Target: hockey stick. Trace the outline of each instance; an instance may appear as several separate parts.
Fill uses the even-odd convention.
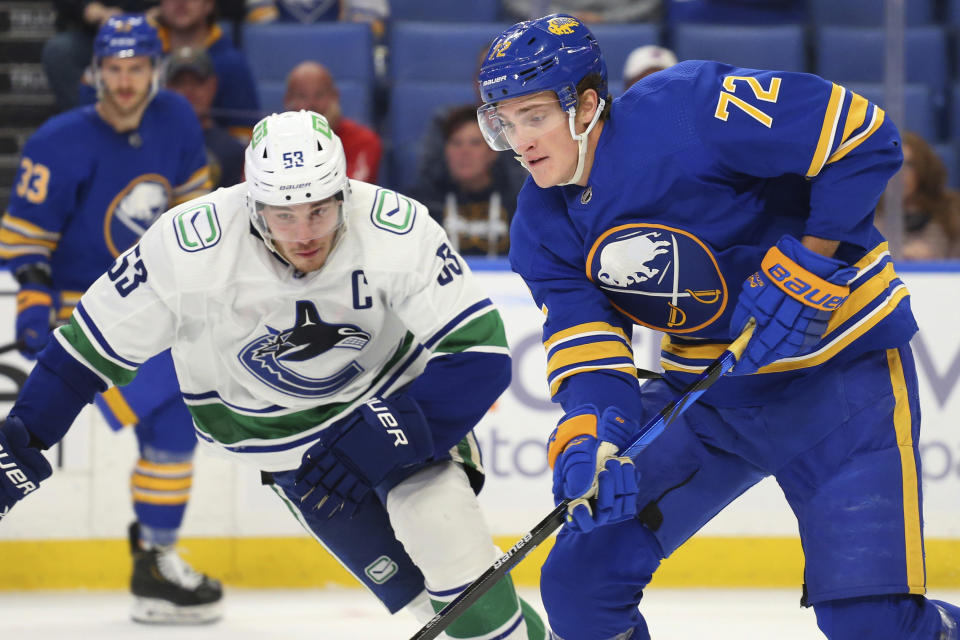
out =
[[[539,545],[564,523],[567,509],[571,500],[565,499],[548,515],[536,525],[479,577],[421,628],[410,640],[431,640],[435,638],[525,557],[531,551]],[[654,440],[694,402],[722,376],[730,370],[743,352],[756,326],[752,319],[739,337],[690,384],[672,401],[642,427],[636,439],[618,455],[634,458]]]

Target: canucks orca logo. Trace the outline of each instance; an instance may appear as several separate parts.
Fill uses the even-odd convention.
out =
[[[711,323],[722,314],[727,302],[727,287],[712,252],[702,241],[685,231],[655,224],[628,224],[608,230],[596,240],[587,258],[587,274],[607,295],[614,307],[639,324],[661,331],[673,333],[693,332]]]
[[[114,198],[108,208],[104,228],[106,243],[115,257],[137,242],[143,234],[161,214],[169,208],[171,189],[169,182],[164,176],[157,174],[145,174],[134,179],[119,193]]]
[[[268,334],[257,338],[246,345],[238,355],[238,359],[249,372],[273,388],[292,396],[307,398],[318,398],[335,394],[364,370],[355,360],[330,375],[318,378],[305,375],[302,371],[305,367],[316,370],[316,362],[309,362],[335,349],[361,351],[371,338],[371,334],[354,325],[326,323],[322,320],[313,302],[300,300],[296,304],[296,317],[292,327],[281,331],[267,326]]]

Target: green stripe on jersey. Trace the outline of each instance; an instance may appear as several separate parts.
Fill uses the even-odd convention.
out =
[[[228,445],[250,439],[270,440],[292,436],[313,428],[343,412],[356,398],[349,401],[322,405],[307,410],[274,416],[255,416],[239,413],[220,402],[205,404],[195,404],[188,401],[188,407],[198,428],[209,435],[219,443]],[[368,386],[366,392],[377,384],[412,350],[413,336],[409,331],[392,357],[388,360]]]
[[[435,352],[442,353],[458,353],[476,346],[492,346],[506,348],[508,345],[502,320],[496,309],[492,309],[486,313],[472,320],[445,337],[435,348]]]
[[[128,385],[135,377],[137,372],[118,365],[100,355],[94,346],[93,342],[76,321],[72,314],[68,323],[57,330],[89,365],[111,381],[116,386]]]

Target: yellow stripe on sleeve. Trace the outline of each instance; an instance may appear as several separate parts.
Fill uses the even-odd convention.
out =
[[[805,177],[813,177],[819,174],[823,167],[830,151],[840,115],[840,109],[845,93],[845,89],[834,83],[831,92],[815,152]]]
[[[605,341],[586,344],[559,350],[549,359],[547,366],[548,374],[560,368],[571,365],[581,363],[587,364],[593,361],[602,359],[620,357],[632,360],[633,356],[628,348],[622,343],[618,341]]]
[[[23,234],[9,227],[0,227],[0,243],[7,245],[20,246],[24,248],[39,248],[43,250],[47,253],[57,247],[57,241],[35,237]]]
[[[853,132],[861,127],[865,120],[869,102],[864,98],[858,94],[851,92],[851,102],[848,108],[841,143],[847,142]]]
[[[885,112],[878,107],[872,106],[872,119],[870,124],[867,129],[840,145],[836,152],[828,159],[828,164],[836,161],[842,158],[871,136],[883,123],[885,116]]]
[[[14,216],[7,212],[5,212],[2,219],[2,227],[15,231],[37,240],[46,240],[54,243],[60,238],[60,233],[49,231],[25,219]]]
[[[605,322],[591,322],[574,326],[555,333],[548,338],[544,343],[544,347],[548,351],[555,345],[562,340],[592,333],[613,333],[629,343],[626,333],[620,328]]]

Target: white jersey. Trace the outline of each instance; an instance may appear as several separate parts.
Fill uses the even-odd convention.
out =
[[[192,413],[199,438],[252,461],[260,470],[277,471],[299,467],[301,456],[324,428],[374,395],[389,395],[418,377],[430,358],[467,351],[508,353],[500,317],[463,260],[451,249],[443,232],[422,205],[396,192],[351,180],[352,196],[344,230],[322,269],[303,275],[273,254],[253,229],[245,206],[246,185],[221,189],[168,211],[85,294],[68,324],[56,332],[58,342],[109,385],[129,383],[140,363],[170,348],[183,396]]]

